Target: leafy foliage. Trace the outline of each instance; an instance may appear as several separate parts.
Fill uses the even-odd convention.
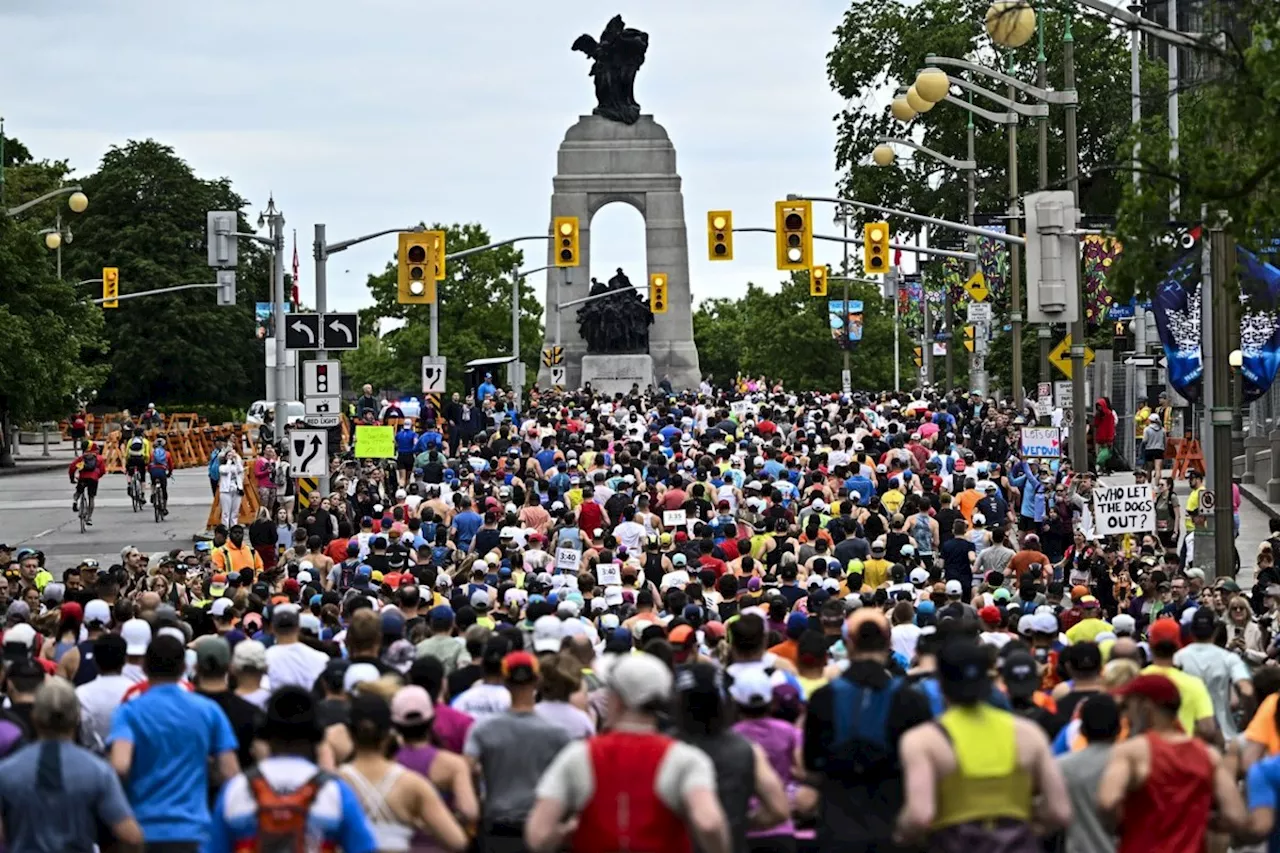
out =
[[[511,308],[512,276],[523,267],[524,254],[509,245],[446,263],[446,280],[437,283],[439,354],[447,358],[449,390],[460,390],[467,361],[511,354]],[[355,386],[368,382],[377,388],[415,391],[419,388],[422,357],[430,353],[430,305],[405,305],[398,302],[398,270],[394,259],[383,272],[368,277],[368,286],[375,305],[361,311],[362,338],[360,348],[343,356],[345,372]],[[541,307],[529,282],[520,285],[520,353],[530,383],[536,375],[542,338]],[[432,225],[432,229],[446,231],[447,252],[456,252],[494,242],[490,235],[479,224],[457,224],[448,226]],[[379,336],[374,333],[378,322],[401,320],[404,324]]]
[[[703,373],[711,376],[712,384],[723,388],[739,374],[777,379],[792,389],[839,389],[841,380],[842,355],[831,335],[828,319],[828,300],[809,296],[808,273],[795,273],[773,294],[751,283],[740,298],[705,300],[693,314],[694,337]],[[851,283],[848,297],[864,301],[864,337],[850,355],[855,388],[893,388],[893,348],[892,305],[881,298],[877,287]],[[904,337],[901,343],[903,385],[909,388],[913,369],[911,342]],[[844,283],[831,282],[830,299],[844,299]]]
[[[102,309],[110,351],[99,364],[109,369],[98,401],[134,411],[152,401],[163,407],[180,401],[199,400],[216,405],[243,407],[264,394],[263,345],[254,336],[253,302],[269,298],[270,264],[265,254],[248,241],[240,241],[236,307],[217,307],[213,288],[122,301],[118,309]],[[214,280],[206,261],[206,213],[210,210],[240,210],[247,202],[233,192],[229,179],[200,179],[171,147],[146,139],[108,150],[98,171],[82,182],[91,202],[89,210],[77,224],[75,243],[63,252],[68,280],[100,279],[103,266],[119,268],[121,294]],[[80,292],[100,295],[99,285],[85,285]],[[254,230],[241,219],[240,231]]]

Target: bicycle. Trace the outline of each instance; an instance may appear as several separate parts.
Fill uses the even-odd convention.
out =
[[[130,493],[132,501],[132,508],[135,513],[141,511],[146,502],[145,493],[146,488],[143,474],[140,470],[134,469],[130,474]]]
[[[82,534],[86,532],[90,522],[91,514],[91,499],[87,491],[81,495],[78,506],[78,515],[80,530]]]
[[[167,500],[165,494],[166,490],[159,484],[153,483],[152,490],[152,501],[154,509],[155,522],[160,523],[167,514]]]

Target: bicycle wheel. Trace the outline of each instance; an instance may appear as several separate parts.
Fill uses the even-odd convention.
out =
[[[162,500],[157,493],[154,505],[154,516],[157,523],[161,522],[163,518],[163,509]]]
[[[87,529],[88,508],[89,497],[86,495],[81,498],[81,502],[78,514],[80,531],[83,535]]]
[[[140,499],[141,487],[138,481],[136,474],[130,474],[132,508],[135,513],[141,510],[142,504],[142,500]]]

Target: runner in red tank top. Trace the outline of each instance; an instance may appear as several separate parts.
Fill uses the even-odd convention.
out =
[[[715,790],[715,768],[702,751],[657,733],[656,710],[669,701],[674,683],[669,669],[653,655],[640,654],[619,659],[608,673],[608,733],[572,743],[561,751],[538,783],[535,803],[525,825],[525,842],[531,853],[550,853],[567,845],[574,853],[691,853],[695,842],[703,853],[731,853],[729,828]]]
[[[1219,824],[1229,831],[1243,831],[1246,820],[1244,805],[1233,779],[1216,750],[1182,732],[1176,721],[1180,698],[1176,685],[1164,675],[1149,674],[1138,677],[1119,690],[1132,731],[1145,733],[1116,746],[1100,783],[1098,797],[1101,808],[1114,814],[1121,829],[1118,853],[1192,853],[1203,850],[1211,813],[1216,806]]]

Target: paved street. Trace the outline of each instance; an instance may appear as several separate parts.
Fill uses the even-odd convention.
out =
[[[35,547],[45,552],[54,568],[66,568],[89,556],[105,565],[119,561],[119,552],[130,544],[146,552],[192,547],[193,535],[204,530],[212,498],[204,469],[179,470],[170,484],[170,516],[157,525],[150,507],[134,514],[127,492],[124,474],[112,474],[101,481],[92,527],[81,535],[77,518],[71,511],[72,488],[64,470],[17,474],[0,477],[0,541],[11,545]]]

